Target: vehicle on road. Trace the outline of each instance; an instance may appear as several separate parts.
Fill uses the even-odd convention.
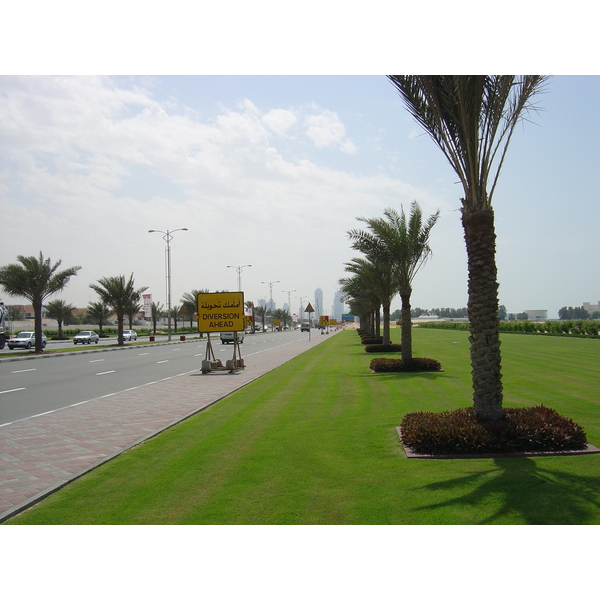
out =
[[[124,330],[123,335],[123,340],[126,341],[133,341],[137,340],[137,333],[133,330]]]
[[[30,349],[35,346],[35,332],[20,332],[16,337],[8,340],[7,344],[10,350],[21,348]],[[46,335],[42,334],[42,348],[45,348],[47,341]]]
[[[310,331],[310,327],[309,324],[303,323],[301,326],[301,332],[308,332]]]
[[[237,332],[222,332],[220,335],[220,337],[222,344],[226,344],[233,343],[235,340],[234,334]],[[237,333],[239,343],[243,344],[245,332],[241,331]]]
[[[0,349],[4,348],[9,335],[8,331],[6,327],[8,318],[8,310],[5,306],[3,302],[0,302]]]
[[[90,344],[93,342],[97,344],[99,343],[99,335],[92,331],[82,331],[74,336],[73,341],[75,345],[79,343],[84,344]]]

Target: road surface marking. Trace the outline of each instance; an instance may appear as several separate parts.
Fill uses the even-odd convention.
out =
[[[31,369],[26,369],[14,371],[11,372],[13,373],[22,373],[32,371],[38,370],[35,368],[29,368]]]
[[[104,357],[103,359],[98,359],[88,361],[91,363],[100,362],[101,362],[105,360]]]
[[[163,361],[159,361],[155,364],[160,364],[170,362],[167,360],[161,360]]]
[[[17,388],[8,390],[0,391],[0,394],[8,393],[12,392],[19,391],[26,389],[27,388],[22,387],[21,388]]]
[[[97,375],[101,375],[113,373],[115,372],[115,370],[111,370],[111,371],[102,372],[95,374]]]

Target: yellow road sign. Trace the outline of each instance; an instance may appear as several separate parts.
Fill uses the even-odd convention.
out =
[[[244,297],[243,292],[224,292],[222,293],[202,293],[197,295],[198,321],[198,328],[199,332],[211,333],[215,332],[232,331],[244,331]]]

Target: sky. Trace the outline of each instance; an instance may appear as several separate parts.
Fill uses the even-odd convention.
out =
[[[347,231],[365,227],[355,217],[381,217],[386,206],[407,211],[415,199],[426,216],[440,210],[440,218],[431,233],[432,256],[414,279],[412,307],[466,307],[466,258],[458,209],[461,189],[443,155],[412,119],[386,76],[69,76],[0,76],[0,193],[6,224],[1,241],[0,264],[13,263],[18,255],[45,255],[65,267],[82,266],[60,297],[80,308],[97,299],[89,285],[102,277],[133,273],[137,286],[147,286],[155,301],[166,305],[165,244],[161,234],[148,234],[150,229],[175,231],[171,245],[172,305],[191,289],[237,290],[237,267],[242,266],[242,285],[246,300],[269,299],[271,281],[273,298],[279,308],[290,298],[295,313],[302,298],[313,301],[316,287],[323,289],[325,312],[329,310],[346,262],[361,254],[351,249]],[[554,76],[537,102],[542,110],[516,129],[495,195],[499,300],[511,312],[545,308],[554,319],[560,307],[599,301],[600,287],[589,268],[599,260],[594,206],[598,200],[600,76]]]
[[[351,249],[347,231],[364,227],[356,217],[381,217],[386,207],[408,210],[417,200],[425,216],[441,211],[429,241],[433,254],[414,279],[412,307],[463,307],[467,304],[466,258],[459,210],[462,187],[440,151],[408,114],[393,86],[382,73],[421,67],[427,72],[453,72],[441,56],[401,52],[419,36],[396,40],[400,60],[381,53],[380,37],[370,28],[364,43],[351,45],[345,27],[359,27],[360,18],[341,17],[338,46],[319,35],[311,40],[312,55],[293,44],[302,34],[288,30],[290,40],[259,35],[268,29],[243,30],[244,8],[231,23],[232,32],[243,33],[253,44],[225,52],[225,42],[203,25],[202,36],[189,39],[194,27],[177,22],[184,34],[169,29],[159,15],[141,15],[129,39],[116,34],[108,47],[102,25],[110,22],[105,14],[96,15],[101,29],[86,29],[89,39],[60,22],[52,33],[43,27],[44,6],[29,34],[0,42],[17,50],[18,60],[1,59],[0,70],[0,197],[5,222],[0,242],[0,265],[15,263],[17,255],[45,255],[65,267],[82,266],[59,297],[80,308],[98,299],[89,286],[102,277],[133,274],[137,287],[147,286],[153,300],[166,305],[165,242],[149,229],[175,231],[171,245],[172,305],[191,289],[237,290],[237,267],[244,265],[241,284],[247,301],[273,298],[279,308],[291,298],[292,312],[322,288],[325,312],[329,312],[347,262],[360,255]],[[589,270],[599,260],[594,207],[597,203],[600,76],[581,60],[578,71],[569,75],[567,55],[551,49],[515,65],[504,56],[465,60],[465,47],[458,42],[459,72],[480,72],[482,67],[532,67],[532,72],[557,73],[537,100],[540,110],[516,129],[495,194],[499,301],[510,313],[543,308],[555,319],[560,307],[600,301],[600,286]],[[32,36],[53,41],[40,52],[25,52]],[[304,15],[296,15],[298,28],[309,24],[314,34],[325,31]],[[165,33],[159,45],[143,26],[161,26]],[[177,54],[183,44],[197,45],[197,54]],[[275,48],[289,48],[281,60]],[[117,34],[125,32],[120,24],[111,24]],[[401,307],[397,296],[391,309]],[[325,18],[336,16],[322,8]],[[2,293],[7,304],[16,301]]]

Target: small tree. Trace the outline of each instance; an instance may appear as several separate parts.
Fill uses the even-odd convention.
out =
[[[127,281],[124,275],[101,278],[97,284],[90,284],[90,288],[98,293],[102,302],[109,305],[117,315],[118,339],[118,345],[124,345],[123,335],[124,325],[124,318],[127,311],[136,301],[139,292],[135,289],[133,273]]]
[[[159,303],[152,302],[151,307],[151,319],[153,326],[153,332],[156,336],[156,330],[158,321],[164,316],[164,306]]]
[[[90,303],[87,308],[88,317],[92,323],[97,323],[99,327],[99,336],[103,338],[103,325],[107,324],[111,311],[109,307],[106,303],[100,301],[98,302]]]
[[[73,320],[72,315],[72,311],[76,308],[71,304],[66,304],[64,300],[58,299],[50,302],[45,306],[47,318],[56,319],[58,326],[58,339],[63,339],[63,323],[67,325]]]
[[[58,267],[62,264],[60,259],[52,266],[50,258],[45,260],[41,251],[38,258],[31,256],[27,257],[19,255],[17,259],[20,264],[10,264],[0,269],[0,285],[8,295],[29,299],[34,309],[35,353],[42,353],[42,312],[44,299],[64,289],[72,276],[76,275],[81,268],[80,266],[58,271]]]
[[[424,222],[419,204],[415,200],[411,205],[411,213],[407,220],[403,208],[400,213],[389,207],[384,212],[385,218],[358,218],[359,221],[365,222],[368,226],[368,231],[352,230],[347,233],[353,242],[352,248],[363,252],[372,260],[378,263],[391,265],[393,274],[401,300],[401,336],[402,358],[406,361],[412,360],[412,331],[410,298],[412,293],[412,283],[416,274],[431,254],[429,243],[430,233],[439,216],[439,210]]]

